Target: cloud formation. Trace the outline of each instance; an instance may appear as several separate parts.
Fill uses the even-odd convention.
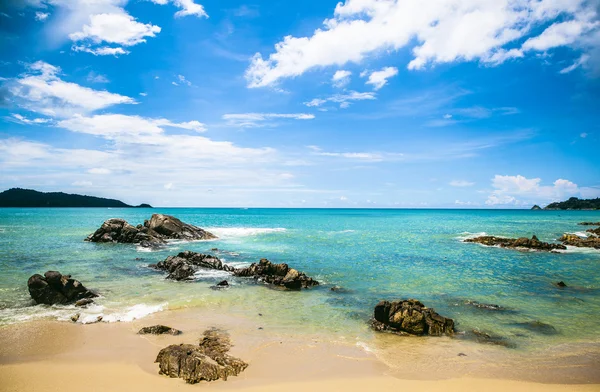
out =
[[[315,118],[315,116],[311,114],[301,113],[293,113],[289,114],[279,113],[241,113],[237,114],[225,114],[221,117],[226,121],[228,125],[232,126],[248,128],[255,127],[260,127],[268,125],[267,121],[271,120],[282,119],[305,120],[311,120]]]
[[[494,189],[488,197],[485,203],[490,206],[505,205],[512,205],[516,206],[549,203],[555,201],[561,201],[573,196],[581,196],[586,190],[580,188],[577,184],[565,179],[558,179],[551,185],[542,185],[542,180],[538,178],[529,179],[521,175],[512,176],[508,175],[496,175],[492,180],[492,186]]]

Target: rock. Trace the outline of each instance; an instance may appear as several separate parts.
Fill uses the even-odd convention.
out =
[[[476,301],[467,300],[464,304],[469,305],[480,309],[493,310],[500,311],[505,310],[507,309],[499,305],[494,304],[490,304],[480,303]]]
[[[30,277],[27,283],[30,295],[36,303],[52,305],[55,304],[65,304],[75,302],[84,299],[97,297],[98,295],[85,288],[79,281],[72,279],[70,275],[63,275],[56,271],[47,271],[44,276],[37,274]]]
[[[71,315],[71,320],[72,322],[76,322],[78,321],[80,317],[80,313],[78,313],[76,314],[72,316]]]
[[[468,356],[466,354],[462,353],[458,353],[458,354],[459,357],[464,356]]]
[[[94,303],[93,299],[89,298],[85,298],[75,302],[75,306],[78,307],[83,307]]]
[[[533,210],[542,210],[542,208],[540,206],[536,205],[535,205],[530,209]]]
[[[523,248],[542,251],[551,251],[559,249],[566,250],[566,245],[548,243],[540,241],[535,235],[530,239],[524,237],[516,239],[492,236],[483,236],[464,240],[464,242],[477,243],[489,246],[499,246],[505,248]]]
[[[150,220],[144,221],[144,225],[133,226],[123,219],[113,218],[104,222],[100,228],[86,238],[86,241],[104,243],[127,243],[138,244],[144,247],[158,247],[166,244],[166,240],[172,239],[191,240],[204,240],[217,238],[215,235],[195,226],[187,224],[172,216],[160,214],[153,214]]]
[[[220,332],[215,330],[209,330],[204,333],[203,338],[198,345],[187,344],[173,345],[167,347],[161,350],[158,355],[155,362],[159,363],[159,373],[174,378],[178,377],[183,379],[188,383],[193,384],[203,381],[214,381],[220,379],[226,380],[230,376],[236,376],[247,368],[248,364],[237,358],[231,356],[227,354],[231,347],[231,344],[227,336]]]
[[[234,276],[247,277],[252,277],[259,281],[294,290],[298,290],[315,286],[319,284],[317,281],[307,276],[303,273],[291,268],[286,263],[274,264],[266,259],[261,259],[258,263],[254,263],[250,266],[246,268],[233,270]]]
[[[566,283],[562,281],[558,281],[560,282],[555,282],[554,285],[560,288],[562,288],[567,287]]]
[[[507,339],[501,336],[497,336],[484,332],[475,329],[470,332],[474,335],[476,341],[479,343],[497,345],[509,348],[513,348],[515,347],[514,343],[509,342]]]
[[[600,222],[582,222],[577,224],[580,224],[578,225],[591,226],[600,226]]]
[[[544,323],[536,320],[537,321],[531,321],[518,323],[514,323],[513,325],[526,329],[530,331],[544,335],[555,335],[559,333],[556,328],[549,324]]]
[[[139,330],[138,334],[151,334],[158,335],[163,334],[178,335],[182,333],[181,331],[167,326],[161,325],[156,325],[148,327],[143,327],[143,328]]]
[[[584,247],[591,248],[600,249],[600,237],[591,234],[588,238],[580,237],[574,234],[564,234],[559,240],[565,245],[573,246],[578,247]]]
[[[181,280],[191,280],[195,272],[200,268],[204,268],[232,272],[235,268],[223,264],[220,259],[215,256],[197,253],[189,251],[179,253],[177,256],[170,256],[155,265],[150,265],[150,267],[165,271],[169,273],[166,279]]]
[[[451,335],[454,333],[454,321],[448,318],[442,317],[432,309],[426,307],[418,300],[411,299],[391,302],[387,301],[381,301],[375,306],[372,327],[379,331],[388,331],[400,334],[419,335],[440,336],[444,334]]]

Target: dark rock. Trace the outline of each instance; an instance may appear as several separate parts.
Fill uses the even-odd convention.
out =
[[[514,348],[515,344],[508,341],[505,337],[493,335],[475,329],[471,331],[471,332],[478,343],[497,345],[509,348]]]
[[[464,242],[477,243],[489,246],[499,246],[505,248],[523,248],[542,251],[565,250],[566,246],[559,244],[548,243],[540,241],[535,235],[530,239],[524,237],[516,239],[492,236],[483,236],[464,240]]]
[[[76,314],[72,316],[71,315],[71,320],[72,322],[76,322],[78,321],[80,317],[80,313],[78,313]]]
[[[266,259],[261,259],[259,263],[254,263],[250,266],[246,268],[233,270],[234,276],[247,277],[254,277],[256,280],[294,290],[312,287],[319,284],[317,281],[307,276],[303,273],[291,268],[286,263],[274,264]]]
[[[375,306],[372,327],[379,331],[388,331],[400,334],[440,336],[444,334],[451,335],[454,333],[454,321],[448,318],[442,317],[432,309],[426,307],[418,300],[411,299],[391,302],[387,301],[381,301]]]
[[[168,272],[167,279],[180,280],[191,280],[195,272],[200,268],[204,268],[232,272],[234,268],[222,263],[220,259],[214,256],[187,251],[179,253],[177,256],[170,256],[155,265],[148,266],[151,267]]]
[[[562,288],[567,287],[566,283],[562,281],[558,281],[560,282],[555,282],[554,285],[560,288]]]
[[[217,238],[215,235],[195,226],[187,224],[172,216],[160,214],[153,214],[150,220],[144,221],[144,225],[133,226],[123,219],[113,218],[104,222],[100,228],[86,238],[86,241],[104,243],[129,243],[138,244],[144,247],[157,247],[165,244],[167,240],[171,239],[192,240],[204,240]]]
[[[591,248],[600,249],[600,237],[595,235],[591,235],[586,238],[578,236],[574,234],[564,234],[559,240],[565,245],[573,246],[578,247],[584,247]]]
[[[78,307],[83,307],[94,303],[93,299],[89,298],[85,298],[75,302],[75,306]]]
[[[461,356],[468,356],[466,354],[462,353],[458,353],[459,358]]]
[[[229,284],[227,280],[224,280],[220,282],[215,286],[228,287],[229,285]]]
[[[530,209],[533,210],[542,210],[542,208],[540,206],[536,205],[535,205]]]
[[[499,305],[494,304],[490,304],[480,303],[476,301],[468,300],[464,302],[467,305],[473,306],[473,307],[481,309],[491,310],[502,311],[507,309]]]
[[[556,328],[549,324],[544,323],[536,320],[537,321],[531,321],[512,324],[514,325],[528,330],[537,333],[544,335],[555,335],[559,333]]]
[[[577,224],[580,224],[578,225],[591,226],[600,226],[600,222],[582,222]]]
[[[178,335],[182,333],[181,331],[167,326],[161,325],[155,325],[153,326],[148,327],[144,327],[137,333],[140,334],[151,334],[158,335],[163,334]]]
[[[245,370],[248,364],[237,358],[228,355],[231,345],[228,337],[224,334],[215,330],[210,330],[205,332],[203,338],[198,345],[187,344],[173,345],[166,347],[160,351],[155,362],[159,363],[159,373],[174,378],[178,377],[183,379],[188,383],[193,384],[203,381],[212,381],[220,379],[226,380],[230,376],[236,376],[244,370]]]
[[[31,276],[27,282],[30,295],[37,304],[49,304],[47,305],[72,303],[84,299],[97,297],[97,295],[84,287],[79,281],[72,279],[70,275],[63,275],[56,271],[47,271],[43,277],[38,274]]]

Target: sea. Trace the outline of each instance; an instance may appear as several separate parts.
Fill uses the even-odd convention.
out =
[[[555,347],[567,343],[599,343],[600,337],[600,250],[572,248],[557,253],[522,251],[462,242],[467,238],[485,234],[510,237],[537,236],[541,241],[555,242],[564,233],[584,233],[588,227],[577,225],[583,221],[600,221],[600,211],[459,210],[411,209],[247,209],[162,208],[148,209],[0,208],[0,326],[48,319],[69,322],[75,313],[81,313],[78,323],[94,323],[102,315],[102,323],[130,322],[158,312],[194,308],[251,317],[259,313],[269,322],[290,333],[300,331],[342,334],[359,342],[368,342],[374,333],[369,327],[374,306],[381,300],[417,299],[440,314],[455,320],[457,331],[467,337],[474,330],[502,339],[511,350],[530,350]],[[265,257],[275,263],[285,263],[320,281],[319,287],[301,291],[282,291],[247,278],[236,278],[223,271],[200,270],[191,283],[165,280],[165,274],[147,266],[185,250],[213,254],[228,264],[242,268]],[[189,242],[173,241],[160,250],[149,250],[129,244],[101,244],[85,242],[85,238],[109,218],[123,218],[133,225],[141,224],[154,213],[168,214],[218,235],[218,240]],[[29,296],[27,282],[29,276],[49,270],[69,274],[100,295],[95,304],[85,309],[63,306],[36,305]],[[231,286],[224,290],[214,290],[210,287],[226,278]],[[496,309],[475,306],[474,303],[499,305]],[[553,284],[563,280],[568,286],[560,289]]]

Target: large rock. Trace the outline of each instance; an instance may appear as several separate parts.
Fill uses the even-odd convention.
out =
[[[504,248],[529,249],[543,251],[565,250],[566,246],[565,245],[542,242],[535,235],[530,239],[524,237],[516,239],[492,236],[482,236],[474,238],[466,239],[463,241],[465,242],[482,244],[488,246],[499,246]]]
[[[104,222],[100,228],[86,238],[86,241],[105,243],[129,243],[138,244],[145,247],[155,247],[163,245],[170,239],[193,240],[205,240],[218,238],[215,235],[195,226],[187,224],[172,216],[160,214],[153,214],[150,220],[144,222],[144,225],[133,226],[123,219],[113,218]]]
[[[600,237],[596,236],[595,233],[588,230],[592,233],[587,237],[581,237],[574,234],[564,234],[559,240],[565,245],[573,246],[578,247],[584,247],[591,248],[600,249]]]
[[[445,334],[450,335],[454,333],[454,320],[441,316],[432,309],[426,307],[418,300],[411,299],[391,302],[387,301],[381,301],[375,307],[372,327],[379,331],[388,331],[400,334],[417,335],[441,336]]]
[[[237,358],[228,355],[231,345],[229,339],[224,333],[214,330],[208,330],[198,345],[184,344],[168,346],[160,351],[155,362],[159,363],[159,373],[174,378],[182,378],[188,383],[193,384],[203,381],[214,381],[220,379],[226,380],[230,376],[236,376],[247,368],[248,364]]]
[[[256,280],[294,290],[298,290],[304,288],[308,288],[319,284],[317,281],[307,276],[303,273],[291,268],[286,263],[274,264],[266,259],[261,259],[258,263],[254,263],[249,267],[235,270],[233,275],[244,277],[252,277]]]
[[[168,272],[170,274],[166,278],[176,280],[191,280],[196,271],[200,268],[204,268],[231,272],[235,271],[233,267],[223,264],[221,260],[214,256],[188,251],[179,253],[177,256],[170,256],[155,265],[152,265],[152,267]]]
[[[71,278],[71,275],[63,275],[56,271],[47,271],[43,276],[36,274],[30,277],[27,281],[29,293],[36,303],[52,305],[57,304],[65,304],[75,302],[84,299],[97,297],[97,294],[90,291],[78,281]]]

